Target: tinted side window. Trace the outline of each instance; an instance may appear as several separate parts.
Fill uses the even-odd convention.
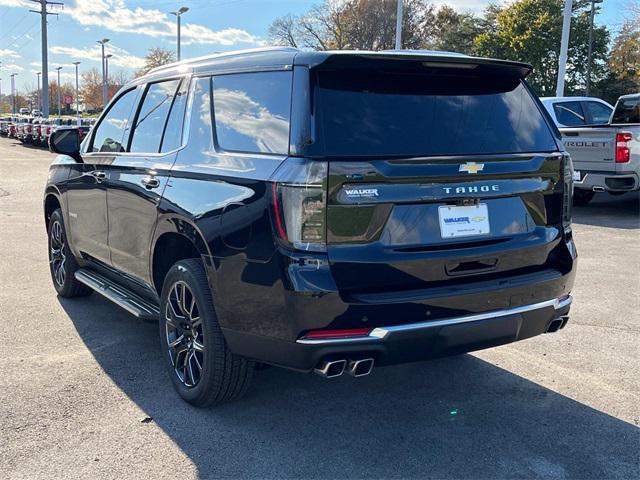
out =
[[[285,154],[288,152],[292,72],[261,72],[255,73],[224,75],[213,77],[213,93],[214,113],[217,143],[222,149],[235,151]]]
[[[578,126],[585,125],[585,116],[580,102],[575,101],[573,102],[567,102],[557,103],[553,106],[558,122],[564,125],[571,126]]]
[[[130,150],[132,152],[158,153],[162,137],[168,114],[170,109],[179,84],[181,80],[172,80],[148,85],[146,91],[140,110],[136,118]]]
[[[134,106],[137,94],[136,89],[132,89],[122,95],[110,109],[102,119],[96,130],[93,140],[91,152],[123,152],[124,148],[122,145],[124,134],[128,126],[129,119]]]
[[[595,124],[607,124],[611,115],[612,109],[607,106],[598,102],[588,101],[584,103],[585,107],[591,117],[590,123]]]
[[[176,93],[167,123],[162,141],[161,152],[168,152],[181,146],[182,142],[183,123],[187,97],[187,82],[183,81]]]

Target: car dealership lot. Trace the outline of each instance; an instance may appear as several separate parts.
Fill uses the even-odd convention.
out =
[[[575,210],[574,229],[579,255],[575,299],[569,326],[560,332],[473,354],[417,364],[375,369],[370,377],[328,380],[274,368],[256,372],[255,383],[244,400],[206,411],[187,406],[174,392],[160,358],[156,324],[142,323],[98,295],[72,300],[57,299],[48,272],[41,196],[52,154],[0,137],[0,244],[4,256],[0,262],[0,344],[0,478],[120,478],[359,477],[510,478],[637,478],[639,474],[640,422],[640,315],[640,228],[638,195],[597,196],[591,205]]]

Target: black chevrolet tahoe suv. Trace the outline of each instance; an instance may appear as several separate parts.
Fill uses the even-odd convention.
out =
[[[532,68],[527,64],[433,52],[305,52],[287,48],[271,48],[212,55],[158,68],[126,85],[114,98],[82,144],[75,128],[57,129],[49,143],[58,156],[51,167],[44,197],[51,275],[60,297],[76,297],[98,292],[141,319],[159,320],[161,350],[174,386],[183,399],[195,405],[210,405],[238,398],[246,391],[256,365],[270,364],[329,377],[368,375],[374,367],[462,353],[517,341],[563,328],[568,319],[576,258],[571,228],[572,165],[554,125],[524,79]]]

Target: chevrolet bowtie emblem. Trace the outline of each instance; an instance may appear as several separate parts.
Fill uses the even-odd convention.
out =
[[[461,172],[466,172],[470,174],[475,174],[483,170],[484,166],[482,163],[478,164],[474,162],[467,162],[467,163],[460,165],[459,170]]]

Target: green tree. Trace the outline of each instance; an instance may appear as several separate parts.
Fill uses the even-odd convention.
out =
[[[640,12],[633,17],[626,21],[614,41],[611,49],[608,67],[608,72],[605,78],[596,85],[595,93],[602,98],[613,104],[619,96],[640,91]]]
[[[421,46],[434,50],[451,51],[468,54],[474,53],[474,40],[484,29],[483,25],[479,18],[474,15],[467,13],[458,13],[451,7],[445,4],[436,11],[424,16],[426,23],[424,30],[425,36]]]
[[[495,16],[494,27],[478,35],[474,41],[477,53],[486,56],[521,61],[533,64],[534,70],[528,81],[540,96],[555,95],[562,25],[563,0],[520,0],[503,8],[496,12],[494,4],[491,14]],[[579,0],[574,3],[568,54],[565,94],[578,94],[584,91],[586,80],[589,20],[588,1]],[[607,75],[607,47],[609,35],[607,28],[595,26],[593,32],[592,81],[596,82]]]

